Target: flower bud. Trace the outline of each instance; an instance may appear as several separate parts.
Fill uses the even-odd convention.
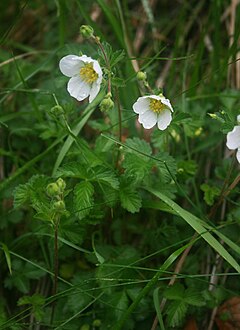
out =
[[[113,102],[111,97],[111,93],[108,93],[102,101],[101,100],[100,106],[100,110],[103,112],[107,112],[111,110],[114,106],[114,102]]]
[[[100,327],[102,322],[101,321],[100,319],[95,319],[92,324],[93,327]]]
[[[94,32],[93,28],[89,25],[82,25],[80,28],[80,34],[85,38],[89,38],[93,37],[94,33]]]
[[[53,207],[54,205],[54,209],[58,210],[56,211],[61,211],[65,210],[65,205],[64,201],[61,200],[59,201],[54,202]]]
[[[59,105],[55,105],[57,106],[52,107],[50,111],[50,114],[56,117],[59,117],[64,114],[64,109]]]
[[[80,330],[90,330],[90,326],[87,324],[85,324],[81,326]]]
[[[66,187],[66,185],[65,181],[61,178],[59,178],[56,182],[57,185],[59,189],[59,192],[62,193]]]
[[[137,74],[137,79],[140,81],[145,81],[147,78],[147,76],[145,72],[139,71]]]
[[[55,183],[50,183],[50,185],[49,183],[47,187],[46,191],[47,189],[47,194],[49,197],[53,197],[58,195],[59,193],[59,188],[57,184]]]

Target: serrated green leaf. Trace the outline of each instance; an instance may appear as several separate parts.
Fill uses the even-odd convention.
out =
[[[31,178],[28,182],[24,184],[20,184],[18,187],[16,187],[13,193],[14,197],[14,207],[16,208],[21,206],[26,203],[33,203],[34,205],[34,199],[38,200],[39,196],[36,197],[38,191],[39,192],[43,187],[44,189],[47,181],[47,179],[45,176],[41,175],[35,175],[31,177]]]
[[[186,314],[188,307],[188,306],[184,301],[178,300],[177,301],[171,302],[166,311],[167,317],[167,321],[170,327],[173,327],[180,326],[182,323]]]
[[[204,299],[201,293],[201,292],[198,291],[192,288],[189,288],[185,290],[184,296],[184,300],[187,304],[195,306],[199,306],[200,307],[205,305],[206,304]]]
[[[126,148],[125,150],[126,152],[135,153],[135,152],[140,156],[146,158],[146,156],[139,154],[142,153],[143,153],[147,155],[151,155],[152,154],[152,150],[150,144],[148,143],[144,140],[142,140],[136,137],[134,137],[134,138],[126,140],[126,145],[132,149],[130,149]],[[139,151],[140,153],[136,152]]]
[[[147,158],[148,157],[142,158],[135,154],[126,154],[123,162],[122,165],[125,170],[125,175],[134,179],[135,183],[140,183],[149,173],[151,171],[152,165],[151,159]]]
[[[156,165],[159,170],[161,178],[164,182],[168,182],[172,180],[175,176],[176,175],[177,167],[175,159],[167,153],[165,152],[160,152],[162,153],[158,153],[155,157],[160,160],[155,162]]]
[[[62,167],[58,168],[57,172],[56,173],[56,177],[71,177],[83,179],[87,179],[89,176],[89,175],[86,168],[78,162],[73,162],[65,164]]]
[[[135,189],[130,186],[126,187],[123,187],[121,188],[119,193],[120,195],[120,199],[122,207],[132,213],[140,212],[139,211],[140,209],[142,204],[142,200],[140,195]]]
[[[73,192],[74,196],[73,201],[74,209],[80,220],[81,219],[82,219],[88,215],[90,211],[93,204],[93,197],[94,189],[93,185],[89,182],[88,181],[85,181],[78,183],[75,187]]]
[[[175,300],[182,300],[184,297],[184,287],[180,283],[176,283],[168,288],[164,291],[164,296],[166,299]]]
[[[117,177],[115,173],[111,169],[107,169],[104,167],[97,166],[99,167],[95,168],[94,169],[94,177],[91,179],[101,184],[101,182],[111,186],[112,188],[117,189],[119,188],[119,182]]]

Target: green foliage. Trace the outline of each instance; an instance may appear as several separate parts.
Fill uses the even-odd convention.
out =
[[[17,260],[13,260],[12,265],[12,275],[7,277],[5,280],[4,285],[9,289],[13,288],[14,287],[18,289],[21,293],[27,294],[30,290],[30,280],[39,279],[45,275],[45,273],[43,270],[37,269],[32,265],[29,263],[23,263],[22,261],[15,259]]]
[[[35,294],[31,296],[24,296],[19,299],[17,303],[19,305],[17,306],[31,305],[33,314],[37,321],[41,321],[44,315],[43,306],[45,303],[45,299],[42,295],[38,294]]]
[[[201,189],[204,193],[204,199],[207,205],[211,205],[210,206],[214,204],[214,200],[220,195],[220,189],[217,187],[212,187],[207,184],[202,184],[200,187]]]
[[[73,200],[73,206],[75,211],[77,215],[80,220],[89,214],[91,208],[93,204],[93,198],[94,188],[93,186],[90,182],[84,181],[77,184],[76,185],[73,192],[74,195]]]
[[[125,180],[123,180],[122,184],[121,182],[120,190],[119,195],[120,193],[120,201],[123,208],[132,213],[139,212],[140,208],[142,204],[142,200],[140,195],[138,191],[134,187],[134,185],[129,185],[129,181]]]
[[[170,327],[174,327],[179,326],[183,323],[184,318],[190,305],[196,306],[200,307],[205,305],[205,303],[202,293],[192,288],[185,289],[182,285],[177,283],[165,290],[164,297],[170,301],[166,311],[167,317],[167,321]]]
[[[59,329],[89,329],[140,330],[151,329],[157,313],[160,330],[181,329],[193,314],[199,329],[209,327],[209,315],[240,290],[240,286],[237,275],[240,271],[239,227],[240,223],[239,172],[236,150],[226,148],[226,136],[238,123],[240,100],[237,69],[239,30],[235,28],[230,35],[225,23],[229,1],[193,1],[190,6],[187,2],[114,1],[98,0],[94,2],[78,0],[44,2],[30,0],[25,3],[20,1],[0,2],[0,67],[1,71],[0,92],[0,157],[1,267],[0,328],[13,330],[39,327]],[[90,80],[75,84],[75,93],[79,89],[78,99],[72,97],[73,80],[83,79],[77,66],[74,78],[63,76],[59,66],[60,59],[68,55],[85,55],[97,61],[101,67],[103,76],[99,92],[91,103],[88,97],[82,100],[83,93],[96,87],[91,79],[102,75],[89,67]],[[149,127],[157,120],[160,124],[168,113],[163,101],[155,113],[146,99],[140,99],[141,106],[133,111],[133,105],[139,97],[162,93],[170,100],[173,109],[172,120],[166,129],[144,129],[142,125],[145,119]],[[240,19],[240,9],[236,6],[230,10],[237,23]],[[166,286],[176,276],[174,286]],[[214,286],[210,284],[214,276]]]

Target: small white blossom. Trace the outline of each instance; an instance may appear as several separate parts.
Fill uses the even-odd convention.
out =
[[[141,123],[145,129],[151,129],[156,123],[160,130],[165,130],[169,125],[172,119],[172,115],[173,109],[169,100],[162,95],[152,95],[140,97],[137,100],[133,105],[133,111],[139,115],[138,119],[139,123]]]
[[[83,100],[89,96],[89,102],[92,102],[99,92],[102,79],[102,70],[98,62],[98,61],[92,59],[92,58],[85,55],[80,56],[72,55],[67,55],[60,60],[59,66],[61,71],[65,76],[70,77],[67,87],[67,89],[71,96],[75,98],[79,101]]]
[[[234,126],[233,130],[228,133],[227,136],[227,144],[226,142],[227,147],[231,150],[233,150],[237,149],[237,153],[236,156],[239,163],[240,163],[240,125],[236,125],[238,126]],[[238,123],[240,124],[240,114],[237,118]]]

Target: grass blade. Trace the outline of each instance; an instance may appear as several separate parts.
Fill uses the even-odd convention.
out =
[[[228,262],[236,271],[240,273],[240,267],[238,263],[220,243],[208,232],[207,233],[205,228],[202,224],[202,220],[192,214],[179,206],[179,205],[163,194],[156,190],[151,188],[149,188],[145,189],[163,201],[168,205],[183,219],[209,244],[212,248],[216,250],[218,254]],[[216,230],[213,231],[216,233]]]

